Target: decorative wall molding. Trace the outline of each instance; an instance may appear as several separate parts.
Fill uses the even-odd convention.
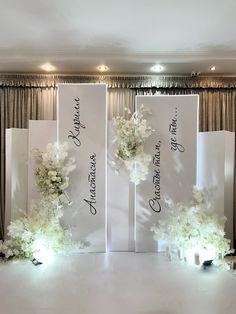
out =
[[[75,75],[63,74],[57,75],[25,74],[0,74],[0,87],[35,87],[48,88],[55,87],[59,83],[106,83],[109,88],[131,88],[135,89],[142,88],[223,88],[227,89],[232,88],[236,88],[236,76],[203,76],[193,77],[189,76],[151,75],[144,75],[140,76],[130,75]]]

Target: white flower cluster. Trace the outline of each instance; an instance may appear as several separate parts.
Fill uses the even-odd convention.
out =
[[[159,220],[157,225],[156,225],[150,229],[155,233],[155,238],[159,240],[164,238],[168,244],[168,254],[178,251],[181,251],[184,257],[186,252],[193,251],[196,253],[204,252],[211,252],[212,259],[216,261],[223,258],[227,254],[232,253],[230,246],[230,240],[225,238],[224,225],[225,225],[226,217],[217,215],[213,210],[211,204],[208,191],[195,188],[193,190],[193,201],[186,205],[187,204],[180,203],[174,206],[173,202],[168,202],[169,208],[165,220]]]
[[[8,233],[9,239],[4,242],[0,242],[0,252],[4,254],[6,259],[14,257],[17,258],[27,258],[32,259],[37,252],[36,244],[38,240],[43,241],[51,252],[55,253],[68,251],[73,248],[83,247],[83,243],[72,243],[70,231],[62,226],[59,219],[63,216],[63,212],[62,208],[53,203],[43,200],[37,204],[36,203],[28,214],[22,213],[22,217],[12,222],[11,223],[8,228]]]
[[[138,185],[141,181],[145,180],[148,173],[148,168],[151,161],[151,156],[145,153],[144,152],[144,145],[146,140],[154,131],[151,126],[149,126],[147,121],[144,117],[145,112],[143,104],[139,110],[134,113],[128,121],[122,117],[117,117],[113,119],[116,132],[116,136],[114,140],[118,144],[118,148],[115,157],[116,159],[113,163],[117,170],[121,167],[117,167],[118,163],[124,164],[129,171],[130,175],[130,181]]]
[[[75,169],[74,160],[68,157],[67,148],[67,144],[48,144],[46,153],[37,152],[36,156],[39,162],[36,172],[36,182],[41,193],[41,200],[33,205],[30,211],[26,214],[22,211],[22,217],[12,222],[8,227],[8,233],[9,239],[4,242],[0,241],[0,253],[4,254],[6,259],[15,257],[18,258],[27,258],[31,259],[42,250],[52,253],[64,252],[68,252],[73,248],[83,248],[86,244],[72,242],[71,237],[71,232],[67,229],[63,227],[60,220],[64,212],[63,206],[68,203],[68,198],[65,191],[69,183],[69,179],[68,174]]]
[[[69,173],[75,169],[75,162],[73,158],[68,158],[68,144],[66,143],[61,144],[56,143],[52,144],[48,144],[46,152],[36,151],[36,158],[38,159],[39,163],[35,173],[37,186],[44,199],[46,198],[52,201],[54,200],[58,201],[58,200],[62,203],[70,203],[69,199],[65,191],[69,185]]]

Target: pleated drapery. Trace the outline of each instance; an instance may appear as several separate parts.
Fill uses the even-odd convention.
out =
[[[144,76],[128,75],[124,76],[120,75],[71,75],[67,74],[61,75],[49,75],[19,74],[0,74],[0,87],[55,87],[59,83],[103,83],[107,84],[108,88],[123,88],[127,89],[140,88],[192,88],[224,88],[228,89],[232,88],[236,88],[236,76],[202,76],[193,77],[189,76],[159,75],[142,75]]]
[[[109,89],[108,92],[108,119],[112,119],[114,117],[118,116],[122,116],[126,118],[130,117],[128,113],[129,111],[133,112],[134,110],[136,92],[135,90],[125,89],[120,89],[114,88],[116,89]],[[125,110],[126,107],[129,110]]]

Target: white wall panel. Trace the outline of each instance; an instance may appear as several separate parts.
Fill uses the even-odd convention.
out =
[[[158,220],[164,218],[167,206],[164,201],[166,197],[171,199],[175,202],[192,199],[192,188],[196,184],[197,162],[197,144],[198,122],[198,95],[188,95],[186,96],[136,96],[136,107],[139,108],[143,104],[146,109],[150,109],[152,114],[146,117],[151,126],[156,130],[148,139],[145,146],[145,152],[149,153],[152,157],[149,174],[146,181],[138,185],[136,189],[136,251],[140,252],[151,251],[160,251],[164,249],[164,244],[160,240],[157,247],[156,241],[153,238],[153,233],[149,230]]]
[[[93,252],[102,252],[106,251],[107,241],[106,218],[107,220],[106,205],[106,183],[107,161],[107,129],[106,84],[58,84],[58,137],[60,142],[68,141],[69,145],[70,154],[75,157],[77,169],[70,175],[70,186],[68,191],[73,203],[73,204],[66,209],[64,220],[66,224],[70,225],[74,240],[90,241],[90,246],[84,251]]]

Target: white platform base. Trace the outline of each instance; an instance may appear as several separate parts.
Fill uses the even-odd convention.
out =
[[[130,253],[100,253],[82,254],[73,256],[57,258],[53,264],[35,267],[29,261],[19,262],[0,263],[0,276],[1,280],[0,293],[1,304],[0,313],[5,314],[130,314],[226,314],[235,314],[236,302],[235,294],[236,288],[236,280],[231,274],[217,271],[213,268],[208,271],[203,271],[179,262],[168,262],[165,256],[152,253]]]

